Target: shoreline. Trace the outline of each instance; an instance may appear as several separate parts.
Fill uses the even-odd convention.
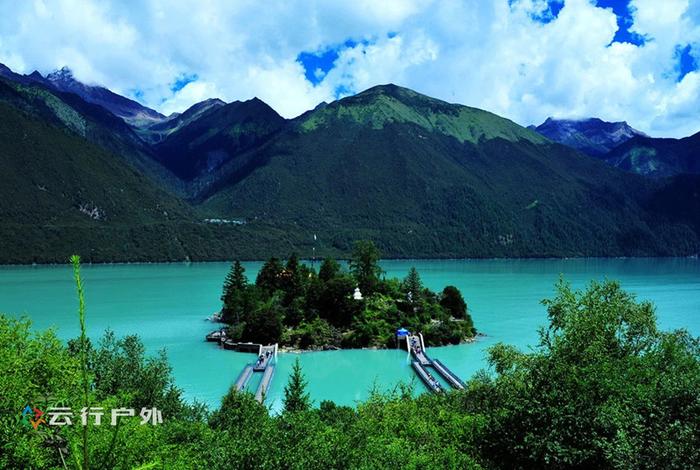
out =
[[[668,260],[679,259],[700,259],[700,254],[680,256],[584,256],[548,257],[542,256],[520,257],[421,257],[381,258],[381,262],[388,261],[392,262],[401,261],[506,261],[517,260],[532,261],[537,260],[554,261],[577,260],[635,260],[664,259]],[[235,259],[228,260],[190,261],[141,261],[87,262],[81,261],[82,267],[105,266],[124,266],[179,265],[230,264]],[[0,263],[0,269],[17,267],[23,268],[61,267],[69,264],[67,259],[65,263],[48,262],[30,263]],[[243,263],[265,263],[264,259],[239,259]],[[299,258],[303,263],[314,261],[307,258]],[[318,257],[315,261],[320,263],[323,259]],[[339,258],[340,261],[347,262],[346,258]]]
[[[317,349],[302,349],[284,346],[279,346],[278,351],[279,353],[290,354],[300,354],[318,352],[350,351],[354,350],[359,351],[374,351],[391,350],[396,348],[365,347],[361,348],[356,348],[324,347]],[[457,344],[449,344],[433,346],[427,346],[431,348],[439,348],[453,346],[458,346],[476,343],[481,338],[489,337],[488,335],[483,333],[478,333],[473,337],[469,338]]]

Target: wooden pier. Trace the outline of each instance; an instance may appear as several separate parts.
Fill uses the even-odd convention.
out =
[[[428,366],[432,364],[430,360],[425,353],[424,341],[421,332],[417,335],[409,335],[407,338],[407,346],[410,350],[411,355],[419,362],[421,366]]]
[[[442,386],[429,371],[427,367],[430,367],[449,384],[453,389],[463,390],[465,386],[463,381],[440,361],[436,359],[432,360],[427,355],[422,334],[418,333],[417,335],[406,335],[406,346],[409,353],[412,357],[412,366],[414,370],[419,377],[428,388],[435,393],[439,393],[444,391]]]

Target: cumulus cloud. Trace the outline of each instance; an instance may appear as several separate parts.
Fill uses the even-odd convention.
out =
[[[250,0],[166,1],[66,0],[17,2],[0,0],[0,61],[25,74],[37,69],[44,73],[68,64],[79,80],[102,84],[120,93],[131,96],[164,113],[180,111],[202,99],[219,97],[227,101],[260,97],[287,118],[297,115],[319,103],[381,83],[393,82],[442,99],[487,109],[526,125],[540,122],[549,116],[572,118],[596,116],[609,120],[623,120],[652,135],[681,136],[700,131],[700,71],[690,71],[679,80],[678,48],[686,48],[697,63],[700,58],[700,0],[629,0],[629,31],[645,39],[641,44],[614,42],[619,23],[612,9],[599,8],[592,0],[567,0],[563,3],[542,0],[450,1],[415,0],[336,2],[327,1],[275,0],[263,4]],[[322,51],[337,47],[330,69],[311,84],[298,57],[303,52]],[[198,77],[180,89],[171,85],[182,76]]]

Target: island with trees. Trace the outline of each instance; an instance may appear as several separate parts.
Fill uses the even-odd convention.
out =
[[[234,262],[224,282],[220,320],[227,324],[226,337],[234,341],[268,344],[278,343],[289,349],[382,348],[395,346],[395,331],[402,326],[412,331],[421,331],[428,345],[458,344],[475,337],[476,330],[461,292],[455,286],[447,286],[439,293],[434,292],[424,286],[416,269],[411,267],[404,279],[386,279],[379,264],[380,253],[371,241],[358,241],[355,245],[346,270],[335,259],[327,258],[322,262],[318,271],[300,261],[295,254],[284,262],[272,257],[261,267],[254,283],[249,282],[241,262]]]

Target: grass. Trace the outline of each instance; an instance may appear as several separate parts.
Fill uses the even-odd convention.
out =
[[[88,343],[86,331],[84,293],[82,280],[80,272],[80,257],[74,254],[70,259],[73,269],[74,280],[76,285],[78,300],[78,314],[80,326],[80,357],[82,377],[83,393],[83,404],[85,409],[90,409],[90,397],[89,393],[90,387],[90,382],[88,370]],[[88,440],[89,426],[82,426],[82,441],[83,445],[81,451],[83,457],[82,462],[82,468],[86,470],[89,469],[89,453]]]
[[[475,144],[484,139],[500,138],[511,141],[523,140],[544,145],[548,141],[539,134],[523,128],[513,122],[489,112],[465,106],[454,105],[416,93],[408,89],[388,85],[376,87],[354,96],[338,101],[312,113],[301,121],[300,127],[304,132],[308,132],[337,124],[342,122],[359,123],[376,130],[383,129],[390,124],[412,124],[430,132],[438,132],[455,138],[461,143],[469,142]]]

